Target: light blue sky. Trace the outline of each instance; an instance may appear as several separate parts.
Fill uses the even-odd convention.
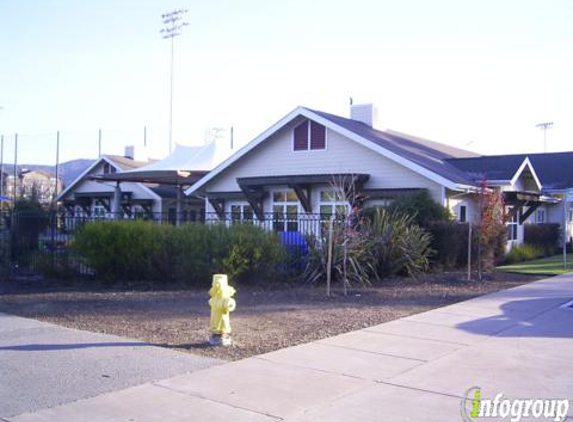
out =
[[[19,132],[19,162],[53,163],[55,159],[55,131],[61,130],[61,160],[97,156],[98,127],[103,129],[103,152],[122,153],[125,144],[141,145],[145,124],[152,155],[159,157],[168,153],[169,41],[160,38],[161,14],[181,7],[189,10],[186,32],[175,40],[174,142],[200,144],[208,127],[234,127],[236,144],[244,144],[299,105],[347,116],[349,95],[357,102],[372,102],[378,107],[379,129],[390,128],[488,154],[543,151],[543,135],[534,124],[554,120],[555,128],[547,133],[549,151],[573,150],[573,2],[565,0],[480,0],[408,0],[302,1],[274,2],[258,0],[159,1],[0,0],[0,107],[0,133],[5,134],[5,161],[12,161],[14,132]]]

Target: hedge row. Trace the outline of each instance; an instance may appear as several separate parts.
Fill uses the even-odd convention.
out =
[[[541,250],[544,255],[551,255],[555,253],[560,239],[560,225],[555,223],[547,223],[545,224],[529,224],[525,225],[524,238],[524,243],[535,247]]]
[[[205,287],[210,283],[212,274],[219,272],[226,273],[234,283],[268,282],[277,279],[286,254],[277,235],[248,224],[228,226],[220,225],[187,225],[179,227],[168,225],[156,225],[142,221],[108,221],[88,223],[76,234],[74,247],[87,261],[99,278],[110,281],[128,281],[177,282]]]

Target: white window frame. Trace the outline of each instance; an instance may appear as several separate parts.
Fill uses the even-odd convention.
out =
[[[228,202],[228,212],[230,217],[229,222],[230,224],[250,222],[254,222],[256,219],[256,215],[250,204],[246,201],[237,201],[233,202]],[[233,207],[240,207],[239,218],[235,219],[232,211]],[[251,210],[252,218],[245,218],[245,207],[249,207]]]
[[[519,232],[518,233],[518,228],[519,224],[518,224],[520,213],[521,212],[517,211],[510,220],[506,222],[507,232],[508,235],[507,238],[508,241],[514,241],[518,240]]]
[[[91,211],[91,218],[98,219],[108,219],[112,218],[112,214],[105,207],[105,206],[100,203],[97,203],[97,201],[92,202]]]
[[[307,119],[306,122],[308,123],[307,132],[308,138],[307,144],[307,148],[298,150],[295,149],[295,129],[304,122],[301,122],[294,126],[291,131],[291,151],[295,153],[302,153],[317,152],[326,151],[328,148],[328,135],[329,129],[324,125],[320,125],[325,127],[325,147],[321,149],[310,149],[311,141],[311,120]],[[321,124],[316,122],[314,123]]]
[[[536,210],[536,224],[542,224],[546,222],[546,212],[544,208],[541,208]]]
[[[271,199],[271,208],[273,215],[272,222],[273,230],[280,232],[284,232],[293,231],[293,230],[288,230],[288,226],[289,222],[288,219],[283,219],[280,223],[282,226],[282,230],[277,230],[277,226],[278,222],[274,217],[275,211],[275,206],[283,206],[283,211],[282,209],[283,217],[287,215],[286,207],[297,205],[297,230],[294,231],[299,231],[300,227],[300,218],[303,213],[302,211],[302,207],[299,200],[293,201],[274,201],[275,193],[279,192],[283,192],[287,193],[290,192],[294,193],[294,190],[289,188],[277,188],[270,191]]]
[[[327,206],[331,207],[330,215],[336,215],[336,207],[341,206],[345,206],[346,210],[344,217],[348,216],[350,212],[350,206],[345,196],[344,192],[339,189],[331,188],[327,189],[320,189],[318,193],[319,197],[319,206],[318,210],[321,217],[323,214],[321,210],[322,206]],[[322,193],[336,193],[341,195],[343,199],[342,200],[326,201],[322,200]]]

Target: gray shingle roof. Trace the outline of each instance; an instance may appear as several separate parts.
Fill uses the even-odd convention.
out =
[[[492,181],[503,180],[511,180],[525,159],[526,155],[511,155],[507,156],[484,156],[468,158],[456,158],[446,160],[451,164],[466,173],[472,180],[488,180]]]
[[[455,183],[475,185],[465,172],[449,163],[446,159],[461,157],[475,156],[475,153],[463,150],[436,142],[394,132],[386,132],[377,130],[359,121],[341,117],[320,111],[309,109],[308,110],[353,133],[411,161]]]
[[[118,155],[111,155],[107,154],[105,155],[124,171],[138,168],[149,164],[148,162],[136,161],[126,157]]]
[[[558,153],[520,154],[493,156],[484,156],[473,158],[447,159],[448,162],[461,170],[474,175],[481,174],[491,180],[510,180],[526,157],[528,157],[541,183],[544,190],[559,190],[573,187],[573,152],[560,152]]]

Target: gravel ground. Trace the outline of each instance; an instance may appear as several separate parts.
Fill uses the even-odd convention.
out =
[[[113,288],[78,282],[65,285],[56,285],[52,282],[27,280],[0,282],[0,311],[51,322],[67,327],[122,336],[145,341],[156,345],[221,359],[235,360],[359,329],[460,301],[491,292],[512,287],[543,278],[494,272],[481,282],[464,280],[465,273],[444,273],[425,276],[421,279],[393,279],[371,288],[349,290],[347,297],[336,291],[328,298],[323,287],[275,286],[271,288],[239,287],[236,295],[237,309],[231,317],[235,346],[214,348],[208,345],[209,306],[207,292],[178,288],[147,290],[119,287]]]

